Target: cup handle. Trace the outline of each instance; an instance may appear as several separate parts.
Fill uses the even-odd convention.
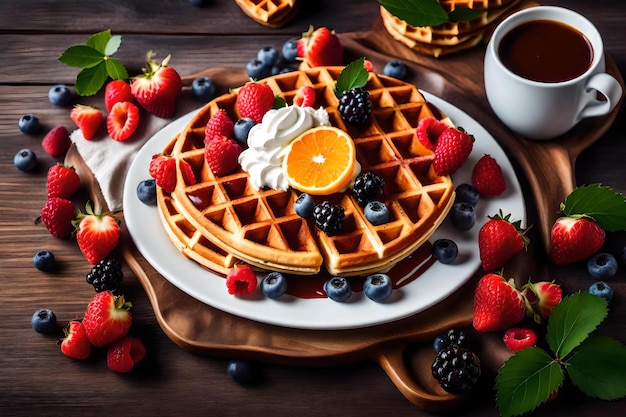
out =
[[[622,95],[623,90],[619,82],[613,77],[606,73],[599,73],[592,76],[588,81],[586,85],[586,91],[595,90],[605,97],[604,101],[592,99],[589,104],[582,111],[579,116],[579,120],[588,117],[602,116],[612,111],[619,101]]]

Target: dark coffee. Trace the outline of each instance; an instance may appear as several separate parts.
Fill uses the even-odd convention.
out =
[[[498,53],[504,65],[511,71],[524,78],[541,82],[560,82],[574,79],[587,71],[593,59],[593,47],[587,38],[579,31],[566,24],[551,20],[537,20],[521,24],[513,29],[503,37],[499,47]]]

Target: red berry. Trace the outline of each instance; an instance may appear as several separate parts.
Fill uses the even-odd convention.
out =
[[[152,51],[147,54],[147,63],[143,74],[134,78],[131,87],[131,92],[133,96],[142,107],[149,112],[157,117],[166,118],[170,117],[174,114],[178,95],[182,90],[182,80],[177,71],[173,68],[168,66],[170,58],[169,54],[160,64],[153,60],[154,53]]]
[[[334,32],[325,27],[321,27],[315,30],[311,25],[307,33],[303,33],[297,44],[297,55],[302,58],[310,67],[325,66],[338,66],[342,64],[343,56],[343,49],[340,41]]]
[[[537,345],[536,344],[538,339],[536,333],[532,329],[526,328],[510,328],[504,333],[503,340],[508,349],[513,352],[516,352],[523,349]]]
[[[216,137],[212,140],[207,142],[205,146],[205,158],[209,167],[216,176],[224,176],[232,173],[239,168],[238,158],[242,151],[242,147],[234,140],[222,136],[220,137]]]
[[[365,59],[364,62],[364,68],[369,72],[374,72],[374,65],[371,60]]]
[[[94,213],[90,203],[87,203],[85,213],[80,212],[74,222],[76,229],[76,238],[79,248],[89,262],[93,265],[97,264],[100,260],[105,259],[117,245],[120,235],[120,228],[119,221],[110,213]]]
[[[121,80],[112,80],[106,85],[105,90],[104,96],[105,106],[108,112],[110,112],[114,104],[125,101],[132,102],[133,100],[133,96],[131,90],[130,84],[125,81]]]
[[[87,337],[92,345],[96,347],[106,347],[126,336],[132,324],[132,315],[129,310],[133,305],[126,301],[122,295],[117,296],[109,291],[102,291],[93,296],[86,308],[82,323],[86,333]]]
[[[67,328],[64,329],[65,337],[61,342],[61,349],[62,353],[69,357],[80,360],[86,359],[90,356],[91,350],[91,345],[86,335],[85,329],[81,322],[77,321],[70,321]]]
[[[108,347],[107,352],[107,365],[109,369],[119,373],[126,373],[132,370],[136,364],[142,360],[145,357],[146,351],[145,347],[140,339],[132,336],[126,336]]]
[[[54,197],[58,197],[66,199],[72,196],[80,187],[81,181],[79,176],[73,167],[69,167],[59,163],[49,168],[47,175],[47,190],[48,198]]]
[[[483,276],[479,281],[474,293],[474,302],[473,325],[476,330],[482,332],[488,332],[504,330],[510,328],[518,323],[524,318],[525,310],[524,300],[522,295],[515,287],[511,279],[508,283],[501,275],[490,273]]]
[[[261,84],[250,82],[241,87],[239,90],[236,102],[239,111],[242,117],[247,117],[251,119],[256,123],[261,123],[262,119],[266,112],[273,108],[274,102],[274,93],[270,86],[266,84]]]
[[[51,235],[60,239],[69,239],[74,229],[72,222],[76,215],[73,203],[69,200],[57,197],[52,197],[47,200],[41,210],[39,220],[44,224]]]
[[[57,157],[64,156],[69,149],[72,143],[67,129],[63,126],[57,126],[49,131],[42,140],[42,147],[47,153],[53,157]]]
[[[462,130],[454,128],[448,127],[438,137],[432,166],[436,174],[442,176],[451,175],[459,169],[467,159],[471,152],[473,147],[473,137]]]
[[[493,216],[483,225],[479,231],[478,239],[479,253],[483,269],[487,272],[493,272],[505,265],[511,258],[522,250],[530,242],[525,235],[525,229],[521,229],[521,221],[510,222],[510,214],[504,216],[500,213],[497,215]]]
[[[603,246],[605,239],[605,231],[595,222],[592,219],[584,217],[562,217],[556,221],[551,230],[551,242],[550,255],[553,262],[558,265],[563,265],[577,262],[585,260],[589,258]]]
[[[293,99],[293,104],[300,107],[312,107],[316,100],[316,94],[314,88],[311,86],[306,85],[300,87],[296,93]]]
[[[506,189],[506,182],[501,167],[494,158],[488,155],[485,155],[479,159],[473,168],[471,180],[473,186],[474,186],[481,196],[494,196],[501,195]]]
[[[530,282],[522,287],[522,294],[524,295],[526,306],[526,315],[531,318],[533,318],[535,322],[540,323],[548,319],[554,307],[562,301],[562,290],[560,286],[552,282],[542,281],[543,282],[532,283]]]
[[[93,138],[98,131],[103,120],[103,113],[95,107],[77,104],[70,112],[70,118],[79,128],[83,135],[84,139],[89,140]]]
[[[139,114],[139,109],[132,103],[128,101],[118,102],[113,105],[106,119],[107,131],[111,138],[117,141],[123,141],[129,138],[136,130],[139,124],[140,115]]]
[[[257,277],[253,270],[248,266],[241,266],[233,269],[227,274],[226,283],[229,294],[236,295],[243,295],[250,294],[255,291],[257,284]]]
[[[234,139],[234,122],[230,118],[227,113],[224,109],[218,109],[211,117],[207,123],[205,129],[205,143],[211,140],[216,136],[224,136],[230,139]]]
[[[450,126],[432,116],[427,116],[419,120],[415,133],[418,140],[423,146],[432,151],[436,149],[438,137]]]
[[[177,182],[176,167],[176,160],[169,155],[159,154],[154,154],[149,166],[149,174],[155,179],[157,186],[161,187],[164,191],[169,193],[173,192],[176,187]],[[180,160],[179,165],[186,185],[192,185],[196,183],[196,177],[190,164],[184,160]]]

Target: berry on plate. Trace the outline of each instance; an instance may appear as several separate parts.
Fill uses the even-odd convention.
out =
[[[136,189],[136,193],[139,200],[143,203],[147,205],[155,205],[157,200],[156,191],[156,179],[147,179],[139,182]]]
[[[218,109],[211,117],[208,121],[205,127],[205,144],[216,137],[224,136],[229,139],[234,139],[234,124],[224,109]]]
[[[348,300],[352,294],[352,290],[349,283],[347,279],[342,277],[332,277],[326,281],[324,285],[324,290],[328,297],[332,300],[338,302],[343,302]]]
[[[119,102],[132,102],[134,98],[131,92],[131,88],[129,83],[125,81],[121,80],[111,80],[105,87],[104,99],[105,105],[107,112],[110,112],[114,105]]]
[[[161,118],[169,118],[175,113],[177,98],[183,87],[182,80],[177,71],[172,67],[168,66],[171,56],[169,55],[160,63],[153,60],[154,52],[150,51],[147,55],[147,62],[143,74],[134,78],[131,84],[131,93],[136,100],[145,110],[154,115]]]
[[[484,155],[475,164],[472,171],[471,182],[474,188],[478,191],[481,196],[497,196],[502,194],[506,189],[506,181],[501,167],[495,159],[489,155]]]
[[[442,176],[452,175],[463,165],[469,156],[473,148],[474,137],[470,135],[460,128],[447,127],[438,137],[432,166],[436,174]]]
[[[21,116],[18,122],[18,127],[23,133],[30,134],[37,134],[41,128],[41,125],[38,118],[33,114],[26,114]]]
[[[79,248],[89,263],[93,265],[97,264],[100,260],[105,259],[117,245],[120,235],[120,228],[119,221],[110,213],[94,213],[93,209],[89,201],[86,205],[85,213],[79,212],[73,223],[76,229],[76,238]]]
[[[257,286],[257,278],[255,272],[248,266],[238,266],[229,271],[226,277],[226,284],[229,295],[245,295],[253,293]]]
[[[95,136],[99,129],[104,117],[101,111],[94,107],[80,104],[76,104],[72,109],[70,113],[70,118],[82,132],[84,139],[89,140]]]
[[[315,205],[314,199],[310,195],[306,193],[301,193],[297,198],[294,203],[294,209],[297,214],[301,217],[306,218],[312,216]]]
[[[518,253],[528,245],[529,240],[525,234],[526,229],[521,228],[521,221],[510,222],[510,213],[505,216],[500,212],[499,214],[489,217],[489,220],[481,227],[478,237],[479,253],[483,269],[487,272],[491,272],[495,271],[503,266]]]
[[[352,194],[359,206],[364,207],[366,206],[368,202],[377,200],[382,196],[385,183],[384,179],[372,171],[363,171],[356,178],[352,190]]]
[[[256,123],[252,119],[243,117],[237,120],[234,125],[233,132],[235,140],[242,146],[247,146],[247,142],[249,133],[252,128]]]
[[[367,203],[364,209],[364,214],[366,218],[371,224],[376,226],[384,224],[389,221],[390,214],[389,210],[385,204],[381,202],[377,201],[371,201]]]
[[[449,126],[449,125],[439,120],[432,116],[427,116],[419,120],[415,133],[415,135],[420,143],[426,148],[432,151],[436,150],[437,141],[439,137]]]
[[[313,219],[314,217],[316,227],[328,235],[331,236],[341,230],[343,226],[343,222],[345,219],[345,211],[342,206],[333,204],[328,201],[323,201],[323,202],[314,206],[313,213]]]
[[[236,104],[240,113],[241,117],[246,117],[251,119],[256,123],[261,123],[266,112],[273,108],[274,104],[274,93],[269,85],[250,82],[240,88],[237,95]]]
[[[343,48],[339,39],[334,32],[325,27],[320,27],[317,29],[310,25],[308,32],[303,33],[297,44],[297,55],[305,61],[310,67],[325,66],[337,66],[342,64],[343,56]]]
[[[614,291],[610,285],[603,281],[596,281],[589,287],[588,292],[593,295],[597,296],[604,299],[608,302],[613,298]]]
[[[560,286],[552,282],[543,281],[535,283],[530,282],[524,285],[521,290],[525,300],[526,308],[526,315],[531,318],[537,323],[541,323],[548,319],[554,307],[562,301],[562,290]]]
[[[65,337],[61,342],[60,346],[62,353],[71,358],[81,360],[87,359],[91,353],[91,345],[86,335],[85,329],[82,323],[78,321],[70,321],[66,329],[64,329]]]
[[[271,299],[276,299],[284,295],[287,289],[287,281],[285,277],[282,273],[278,272],[270,272],[269,274],[265,275],[261,281],[261,290],[265,296]]]
[[[386,301],[391,297],[393,290],[393,284],[390,277],[388,275],[381,273],[376,273],[366,277],[364,284],[363,291],[368,298],[378,303],[382,303]]]
[[[41,210],[39,219],[45,226],[51,235],[60,239],[69,239],[74,229],[72,222],[76,215],[75,208],[72,202],[66,199],[56,197],[52,197],[47,200]]]
[[[176,160],[169,155],[161,154],[154,154],[149,165],[149,175],[156,180],[156,185],[160,187],[165,191],[169,193],[175,190],[177,180],[176,169]],[[183,179],[186,185],[192,185],[196,183],[196,178],[192,168],[186,160],[180,160],[180,168],[183,174]]]
[[[52,129],[43,137],[41,145],[48,154],[53,157],[60,157],[65,155],[69,149],[72,143],[67,129],[63,126],[57,126]]]
[[[119,289],[124,276],[122,271],[121,266],[117,260],[113,258],[103,259],[96,264],[86,276],[86,282],[93,286],[96,292],[109,291],[115,291]]]
[[[41,271],[48,272],[53,270],[55,265],[55,259],[54,255],[51,251],[47,250],[40,250],[35,253],[33,257],[33,263],[36,269]]]
[[[316,100],[316,95],[315,91],[313,87],[308,85],[304,85],[299,88],[295,95],[293,99],[293,104],[300,107],[312,107]]]
[[[126,336],[111,345],[107,348],[107,367],[112,370],[119,373],[126,373],[131,371],[137,363],[138,363],[146,356],[146,350],[140,338],[130,336]]]
[[[234,173],[239,167],[239,156],[243,150],[241,146],[234,140],[230,139],[225,136],[216,136],[211,140],[207,141],[205,144],[205,151],[204,155],[207,163],[212,172],[218,176],[223,176]]]
[[[516,328],[511,328],[506,331],[503,337],[503,342],[511,352],[516,352],[523,349],[535,346],[538,339],[536,333],[532,329],[519,327],[514,327]]]
[[[457,244],[453,241],[449,239],[442,238],[435,241],[432,246],[432,252],[434,257],[440,262],[444,264],[450,264],[455,261],[458,255],[458,248]]]
[[[371,122],[372,105],[369,96],[369,92],[360,87],[356,87],[344,91],[339,98],[339,103],[338,110],[343,120],[349,124],[359,127],[367,126]]]
[[[123,295],[116,296],[110,291],[103,291],[95,294],[87,305],[82,323],[87,337],[90,343],[96,347],[106,347],[126,336],[132,324],[132,315],[129,310],[133,305],[124,299]]]
[[[583,216],[576,216],[574,217],[560,217],[554,224],[551,230],[550,246],[550,256],[553,262],[557,265],[564,265],[586,260],[598,251],[603,246],[605,239],[605,231],[594,221],[590,218]]]
[[[29,172],[33,170],[37,165],[38,161],[36,155],[32,150],[26,148],[18,151],[15,155],[13,161],[15,167],[20,170],[24,172]]]
[[[124,141],[130,137],[136,130],[139,125],[140,116],[139,109],[131,101],[125,101],[121,102],[118,102],[113,105],[106,119],[107,132],[111,138],[117,141]]]
[[[455,203],[464,202],[476,207],[480,199],[480,195],[478,191],[470,184],[464,183],[460,183],[455,189]]]
[[[47,177],[47,192],[48,198],[55,197],[65,198],[65,199],[69,198],[77,192],[81,184],[80,178],[75,169],[72,167],[57,163],[48,170]]]
[[[469,230],[475,225],[476,221],[476,211],[474,206],[466,202],[455,202],[452,207],[448,215],[448,216],[453,227],[458,230],[465,231]]]
[[[33,313],[31,320],[31,325],[36,332],[43,334],[52,334],[56,333],[59,328],[57,323],[57,319],[55,313],[49,309],[39,309]]]
[[[48,93],[48,98],[51,103],[56,106],[62,107],[66,107],[72,104],[74,98],[72,93],[66,85],[62,84],[58,84],[51,87]]]
[[[617,260],[611,253],[599,252],[592,256],[587,262],[587,270],[592,277],[599,280],[605,280],[613,278],[616,275],[618,267]]]
[[[474,293],[474,304],[473,325],[476,330],[480,332],[490,332],[504,330],[509,328],[517,324],[524,318],[525,312],[525,307],[524,298],[521,293],[515,286],[513,280],[507,281],[499,274],[490,273],[483,276],[479,281]]]

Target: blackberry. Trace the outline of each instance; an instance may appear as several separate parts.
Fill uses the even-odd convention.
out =
[[[316,226],[330,236],[337,232],[342,228],[342,224],[345,218],[344,208],[339,205],[333,205],[328,201],[324,201],[314,207],[313,214]]]
[[[361,207],[365,207],[370,201],[377,201],[382,196],[384,184],[385,184],[384,179],[372,171],[366,171],[360,173],[355,180],[352,190],[352,194],[357,201],[357,202]]]
[[[372,106],[369,97],[369,93],[361,88],[354,88],[344,92],[339,101],[339,105],[338,109],[344,121],[355,126],[364,126],[368,124],[370,120],[372,111]]]
[[[96,292],[100,292],[108,290],[113,291],[118,289],[123,279],[123,273],[120,265],[117,260],[112,258],[110,259],[104,259],[98,262],[86,276],[86,280],[89,284],[93,285]]]
[[[453,328],[448,330],[444,333],[439,335],[434,339],[433,346],[435,353],[438,353],[444,349],[450,347],[448,346],[457,345],[467,349],[471,349],[471,344],[469,336],[464,331],[460,329]]]
[[[437,380],[442,388],[446,391],[453,394],[461,394],[466,393],[472,389],[478,382],[480,374],[480,362],[477,356],[469,350],[457,345],[451,345],[438,353],[431,367],[433,377]]]

